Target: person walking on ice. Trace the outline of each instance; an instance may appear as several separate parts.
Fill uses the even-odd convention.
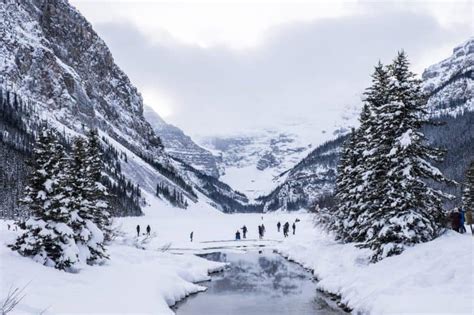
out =
[[[148,225],[146,229],[148,237],[150,235],[151,229],[150,225]]]
[[[193,230],[190,234],[190,241],[193,242]]]
[[[137,237],[141,236],[140,235],[140,225],[137,225],[136,229],[137,233]]]
[[[279,221],[277,224],[277,226],[278,234],[280,232],[281,224]]]
[[[293,235],[295,235],[296,225],[295,221],[292,225]]]
[[[289,224],[290,223],[286,222],[283,227],[283,231],[284,237],[288,237],[289,228]]]
[[[242,230],[243,238],[246,239],[247,227],[244,225],[242,228]]]
[[[237,240],[240,240],[241,238],[240,232],[238,229],[235,235],[235,239]]]

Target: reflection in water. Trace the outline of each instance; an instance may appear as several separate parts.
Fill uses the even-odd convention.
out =
[[[212,281],[203,284],[209,288],[206,292],[187,298],[177,309],[177,314],[181,315],[192,314],[230,314],[237,314],[241,315],[256,314],[260,315],[271,314],[296,314],[300,315],[311,314],[343,314],[343,312],[328,305],[322,295],[316,291],[316,285],[309,273],[299,266],[288,262],[277,254],[269,253],[260,254],[256,252],[237,253],[223,252],[209,254],[204,257],[210,260],[228,262],[232,264],[224,272],[212,277]]]

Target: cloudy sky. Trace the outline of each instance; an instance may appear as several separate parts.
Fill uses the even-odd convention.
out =
[[[449,56],[453,47],[461,43],[473,34],[472,1],[385,1],[373,2],[337,1],[313,2],[249,0],[235,1],[165,1],[69,0],[92,24],[109,46],[115,59],[142,93],[146,104],[152,107],[166,120],[194,136],[234,133],[252,129],[277,127],[282,124],[318,121],[337,118],[349,106],[357,106],[360,102],[360,95],[369,82],[372,68],[379,60],[388,64],[399,49],[406,49],[415,71],[420,74],[424,68]]]

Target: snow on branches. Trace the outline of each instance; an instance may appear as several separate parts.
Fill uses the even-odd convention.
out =
[[[429,146],[420,128],[426,123],[425,116],[426,98],[422,91],[420,82],[409,69],[409,62],[404,52],[400,52],[391,65],[385,66],[380,63],[376,66],[372,78],[372,85],[366,90],[364,105],[360,118],[360,127],[352,132],[343,149],[336,184],[336,195],[337,203],[333,210],[330,220],[324,220],[324,226],[336,232],[337,237],[344,242],[355,242],[360,247],[373,249],[372,261],[375,262],[389,256],[401,253],[405,247],[418,243],[429,241],[437,237],[442,229],[442,220],[443,216],[442,201],[450,196],[428,186],[429,180],[449,182],[431,162],[442,160],[443,151]]]
[[[91,264],[99,262],[108,257],[106,252],[104,243],[110,232],[110,216],[108,206],[105,197],[107,193],[100,183],[101,169],[102,165],[100,151],[100,144],[95,130],[91,130],[88,134],[88,142],[80,137],[74,139],[72,147],[72,154],[68,155],[55,130],[43,127],[37,139],[33,154],[33,171],[29,179],[29,184],[26,188],[22,202],[30,211],[31,215],[29,219],[19,223],[25,230],[10,247],[24,256],[32,257],[37,262],[59,269],[66,270],[80,262]]]

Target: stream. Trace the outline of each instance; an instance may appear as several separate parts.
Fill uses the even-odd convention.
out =
[[[316,283],[313,279],[311,273],[300,266],[286,260],[279,255],[272,252],[247,251],[249,252],[219,252],[203,255],[204,258],[215,261],[227,262],[231,264],[225,271],[212,276],[212,281],[201,284],[209,288],[205,292],[190,296],[176,306],[175,310],[178,315],[196,314],[217,315],[247,315],[256,314],[261,315],[292,314],[302,315],[311,314],[322,314],[326,315],[341,314],[346,314],[339,309],[322,293],[316,290]]]

